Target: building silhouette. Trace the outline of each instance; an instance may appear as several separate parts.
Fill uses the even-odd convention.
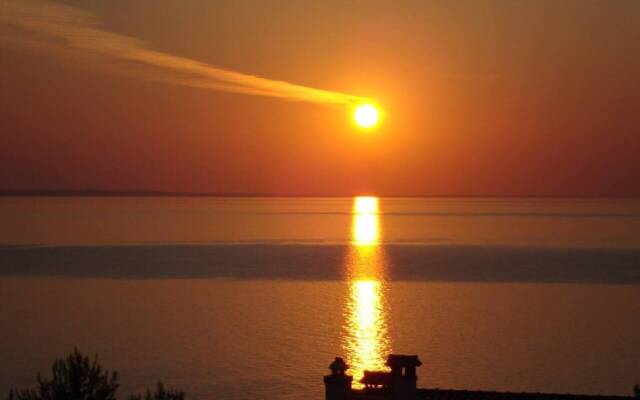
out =
[[[324,377],[325,389],[325,400],[638,400],[638,396],[615,396],[537,393],[525,393],[486,391],[417,388],[417,379],[416,368],[422,365],[417,355],[400,355],[390,354],[385,364],[391,370],[387,371],[364,371],[364,376],[360,381],[365,387],[361,389],[352,388],[353,377],[347,374],[348,366],[342,358],[337,357],[329,366],[331,373]]]

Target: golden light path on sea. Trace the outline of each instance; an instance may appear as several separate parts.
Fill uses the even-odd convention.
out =
[[[353,204],[351,234],[351,243],[346,268],[348,273],[349,295],[345,312],[345,333],[343,344],[351,374],[355,377],[353,387],[362,387],[359,381],[362,377],[365,370],[383,369],[386,355],[391,351],[387,328],[387,310],[384,295],[384,256],[380,243],[381,235],[378,197],[356,197]]]

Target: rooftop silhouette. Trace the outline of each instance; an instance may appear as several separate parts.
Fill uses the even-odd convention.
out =
[[[416,368],[422,364],[417,355],[403,355],[389,354],[385,365],[389,367],[391,371],[365,371],[360,383],[364,385],[363,389],[352,388],[353,378],[345,372],[349,368],[342,358],[337,357],[330,366],[331,374],[324,377],[325,387],[325,400],[627,400],[638,399],[638,393],[634,396],[589,395],[524,392],[508,392],[446,389],[434,388],[417,388],[417,379]]]

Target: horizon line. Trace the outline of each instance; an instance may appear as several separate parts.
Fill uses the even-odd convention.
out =
[[[202,192],[178,191],[150,190],[71,189],[50,189],[44,190],[35,189],[31,190],[10,190],[0,191],[0,197],[248,197],[252,198],[265,197],[301,198],[306,197],[333,198],[350,198],[360,196],[373,196],[381,198],[538,198],[561,199],[640,199],[640,196],[632,195],[560,195],[538,194],[433,194],[385,194],[377,195],[372,193],[334,194],[313,194],[305,193],[289,194],[270,192]]]

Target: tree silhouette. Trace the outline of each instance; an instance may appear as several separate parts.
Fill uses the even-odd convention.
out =
[[[640,386],[639,384],[635,384],[633,390],[634,388],[634,394],[636,398],[640,398]]]
[[[141,395],[135,395],[130,397],[130,400],[184,400],[185,396],[183,392],[171,389],[170,390],[166,390],[161,382],[158,382],[155,393],[153,395],[148,389],[144,397]]]
[[[17,391],[12,390],[9,395],[9,400],[115,400],[115,393],[118,387],[116,372],[103,371],[102,367],[98,364],[97,354],[92,361],[87,357],[83,356],[77,349],[65,359],[55,360],[52,366],[52,380],[43,379],[38,373],[38,390],[29,389]]]
[[[111,373],[99,366],[97,354],[92,361],[87,357],[83,356],[77,348],[65,359],[56,359],[52,366],[52,380],[44,379],[38,374],[37,379],[38,385],[37,389],[11,390],[7,400],[116,400],[115,394],[119,386],[117,382],[118,375],[115,371]],[[136,395],[130,396],[129,400],[184,400],[185,396],[183,392],[172,389],[166,390],[161,382],[158,382],[155,393],[151,393],[148,389],[145,395]]]

